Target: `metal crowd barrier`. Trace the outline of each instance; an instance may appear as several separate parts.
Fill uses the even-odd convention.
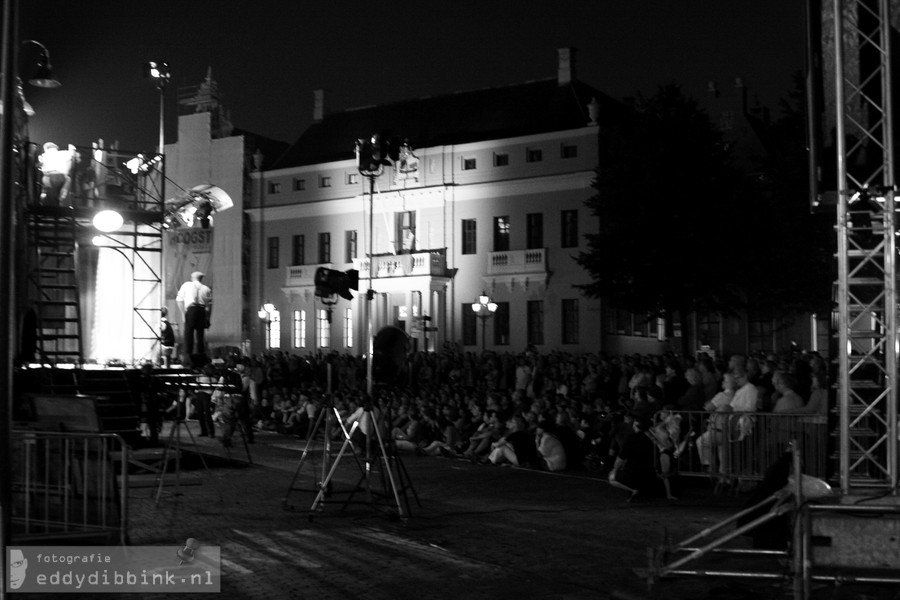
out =
[[[828,479],[829,432],[826,418],[820,415],[785,413],[749,413],[731,412],[719,413],[678,411],[682,418],[682,431],[686,444],[677,461],[680,475],[712,477],[730,483],[762,480],[767,470],[789,447],[793,440],[798,441],[804,473],[822,479]],[[708,462],[702,459],[700,445],[708,444]]]
[[[128,497],[127,483],[128,447],[120,436],[113,434],[87,433],[63,433],[16,430],[12,432],[12,483],[11,538],[17,543],[47,540],[103,540],[124,545],[127,541]]]

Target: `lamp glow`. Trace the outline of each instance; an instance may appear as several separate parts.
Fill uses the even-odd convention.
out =
[[[117,212],[113,210],[104,210],[97,213],[94,217],[92,222],[95,228],[102,232],[107,233],[117,231],[124,223],[123,217]]]

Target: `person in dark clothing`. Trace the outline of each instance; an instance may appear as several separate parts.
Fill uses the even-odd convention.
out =
[[[656,446],[648,433],[650,421],[642,417],[634,420],[632,433],[627,437],[621,450],[609,475],[610,484],[631,493],[628,500],[630,502],[641,496],[654,494],[658,485],[655,463]]]
[[[538,464],[538,455],[534,436],[527,431],[527,426],[523,417],[516,415],[508,420],[506,434],[501,438],[492,444],[492,449],[489,455],[489,460],[494,464],[499,464],[507,462],[517,466],[524,466],[533,467]]]
[[[200,437],[215,437],[214,423],[212,417],[212,392],[216,384],[215,369],[211,364],[206,364],[197,376],[198,387],[195,391],[192,398],[192,402],[194,409],[194,413],[200,424]]]
[[[137,387],[140,399],[140,413],[142,434],[147,438],[148,445],[156,447],[159,443],[159,433],[162,426],[160,412],[161,404],[164,394],[163,383],[155,377],[152,364],[146,363],[141,366],[139,379]]]

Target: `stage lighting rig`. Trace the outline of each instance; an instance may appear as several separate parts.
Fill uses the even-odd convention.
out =
[[[339,296],[347,300],[353,300],[353,296],[349,290],[358,290],[359,273],[355,268],[344,272],[323,267],[318,267],[314,275],[315,291],[315,295],[320,298],[327,299],[335,295]]]
[[[180,195],[165,201],[164,228],[197,227],[208,228],[210,224],[209,218],[214,214],[228,209],[234,206],[233,201],[227,193],[219,187],[209,184],[202,184],[194,187]]]

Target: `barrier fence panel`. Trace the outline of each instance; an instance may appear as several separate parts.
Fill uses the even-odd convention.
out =
[[[715,413],[682,411],[682,432],[686,442],[679,458],[678,467],[680,474],[690,476],[708,476],[733,481],[761,481],[770,466],[776,462],[795,441],[801,454],[802,469],[805,474],[824,479],[828,478],[829,435],[826,418],[818,415],[785,413]]]
[[[62,433],[17,430],[12,432],[12,539],[16,542],[68,539],[96,540],[105,538],[109,542],[127,543],[127,446],[118,434]],[[115,456],[123,457],[120,461],[113,460]]]

